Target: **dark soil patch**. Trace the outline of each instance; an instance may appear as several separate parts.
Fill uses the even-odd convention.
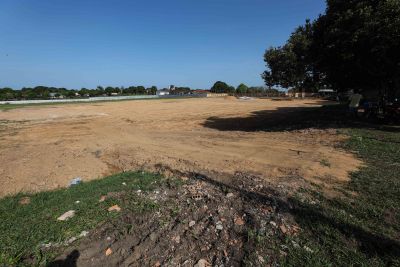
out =
[[[229,186],[218,182],[201,175],[196,175],[181,186],[164,186],[152,192],[148,193],[133,191],[120,197],[122,202],[131,201],[135,198],[146,198],[146,204],[156,208],[127,211],[117,220],[104,224],[77,245],[64,251],[52,266],[59,266],[75,257],[74,264],[79,266],[193,266],[202,258],[213,266],[239,266],[249,262],[256,266],[277,263],[280,257],[286,255],[285,248],[278,245],[286,236],[296,235],[300,228],[294,224],[286,211],[289,207],[279,202],[280,197],[276,192],[272,191],[264,181],[254,176],[246,177],[242,174],[237,174]],[[262,242],[269,239],[271,242]]]

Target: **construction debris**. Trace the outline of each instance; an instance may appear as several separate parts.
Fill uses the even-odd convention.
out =
[[[245,221],[240,217],[235,217],[234,222],[235,224],[241,226],[245,224]]]
[[[110,256],[113,252],[111,248],[109,248],[105,251],[105,255],[107,256]]]
[[[75,177],[77,178],[72,179],[69,184],[69,187],[73,187],[72,186],[80,184],[82,181],[83,180],[79,177]]]
[[[75,213],[75,210],[70,210],[66,212],[59,217],[56,219],[60,221],[65,221],[73,217],[74,217]]]
[[[228,198],[233,197],[235,195],[233,193],[229,193],[225,196]]]
[[[216,224],[216,229],[219,230],[223,230],[223,226],[221,221],[218,221]]]
[[[194,266],[195,267],[208,267],[212,265],[208,262],[208,261],[204,259],[200,259]]]
[[[108,210],[109,212],[116,211],[118,212],[122,210],[121,209],[118,205],[114,205],[108,208]]]

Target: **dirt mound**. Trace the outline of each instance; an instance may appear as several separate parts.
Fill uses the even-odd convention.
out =
[[[281,210],[276,207],[278,196],[274,195],[262,181],[256,177],[245,177],[239,174],[232,178],[234,182],[227,185],[223,184],[204,176],[200,176],[177,188],[162,188],[149,194],[140,196],[157,203],[160,207],[157,211],[140,213],[134,212],[127,213],[118,221],[105,224],[78,245],[66,250],[57,260],[58,264],[72,254],[80,254],[75,266],[193,266],[200,260],[204,260],[213,266],[240,266],[247,262],[251,262],[257,266],[275,264],[284,253],[276,253],[276,240],[295,235],[301,229],[284,214],[285,205],[279,205]],[[129,197],[138,193],[132,192]]]
[[[225,100],[229,100],[232,101],[237,100],[237,98],[233,96],[225,96],[224,98]]]

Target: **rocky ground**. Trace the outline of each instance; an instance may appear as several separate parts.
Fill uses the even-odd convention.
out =
[[[157,208],[144,212],[124,211],[120,220],[105,223],[80,241],[72,244],[50,265],[55,266],[195,266],[237,266],[245,264],[252,266],[275,266],[280,257],[284,257],[288,248],[283,242],[287,237],[296,236],[302,229],[293,221],[290,215],[291,204],[282,196],[291,190],[280,188],[279,195],[262,178],[236,173],[229,184],[218,182],[211,177],[196,174],[189,178],[183,177],[183,186],[164,186],[149,193],[134,191],[120,195],[116,194],[122,201],[130,201],[134,198],[144,198]],[[294,242],[293,245],[300,246]]]

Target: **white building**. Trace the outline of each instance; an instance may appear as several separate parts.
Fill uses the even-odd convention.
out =
[[[156,95],[161,96],[168,95],[170,94],[169,90],[164,88],[165,89],[157,90]]]

